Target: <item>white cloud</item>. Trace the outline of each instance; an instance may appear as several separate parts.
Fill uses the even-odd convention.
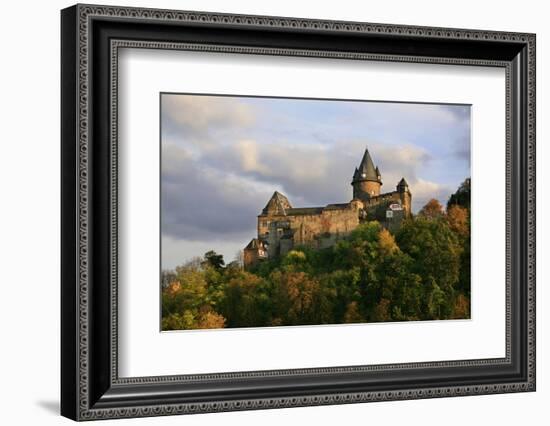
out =
[[[435,198],[444,206],[445,206],[449,197],[454,191],[454,189],[447,186],[421,179],[408,183],[412,194],[413,212],[417,212],[430,200]]]
[[[174,122],[186,128],[201,131],[207,130],[211,126],[247,127],[253,124],[256,118],[254,112],[250,107],[243,103],[239,102],[239,98],[204,96],[186,96],[167,94],[162,95],[162,103],[163,113]]]
[[[445,202],[451,189],[421,178],[423,170],[430,167],[431,157],[425,149],[409,144],[388,146],[384,144],[362,140],[340,141],[331,145],[321,144],[295,144],[288,140],[282,140],[277,143],[259,143],[253,139],[239,140],[236,144],[212,151],[202,159],[208,166],[222,173],[240,175],[256,182],[261,183],[262,187],[280,191],[286,194],[294,206],[309,206],[350,201],[352,194],[351,181],[354,168],[359,165],[365,148],[368,147],[374,161],[380,168],[383,182],[382,192],[394,191],[398,182],[404,177],[411,187],[413,194],[413,207],[415,211],[421,207],[431,198],[441,198],[441,203]]]
[[[163,235],[194,241],[207,241],[219,239],[244,239],[253,234],[256,227],[256,217],[274,190],[270,187],[227,169],[222,170],[206,166],[189,154],[185,149],[172,145],[163,146],[162,165],[161,199],[162,229]]]
[[[389,102],[379,102],[366,104],[360,103],[356,103],[354,108],[356,113],[367,117],[370,119],[375,119],[381,124],[392,126],[408,126],[421,127],[426,125],[444,127],[455,125],[465,119],[465,114],[461,111],[469,108],[466,106],[459,107],[440,104],[397,103]]]
[[[241,161],[241,166],[243,171],[248,172],[252,172],[261,171],[262,168],[259,162],[258,152],[258,148],[257,143],[253,140],[239,140],[236,145],[236,149]]]

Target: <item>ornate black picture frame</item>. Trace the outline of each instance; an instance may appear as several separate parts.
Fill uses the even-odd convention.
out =
[[[75,420],[84,420],[255,409],[529,391],[535,391],[535,34],[531,34],[301,19],[83,5],[77,5],[61,11],[62,85],[62,181],[61,386],[61,414]],[[151,377],[120,378],[118,374],[117,329],[117,52],[120,47],[209,51],[282,56],[294,56],[503,67],[506,71],[506,246],[506,354],[505,358],[419,363],[352,366],[329,366],[325,368]]]

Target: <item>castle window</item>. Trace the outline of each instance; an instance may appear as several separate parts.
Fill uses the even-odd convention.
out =
[[[277,235],[280,237],[282,237],[283,233],[283,229],[282,228],[278,228],[277,231]]]

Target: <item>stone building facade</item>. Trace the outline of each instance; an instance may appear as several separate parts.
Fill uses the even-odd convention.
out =
[[[242,252],[245,268],[259,261],[285,254],[297,246],[309,246],[315,248],[323,248],[332,246],[339,240],[345,238],[363,221],[376,219],[373,215],[377,207],[387,208],[388,224],[390,228],[395,228],[397,222],[394,218],[401,220],[410,216],[412,195],[404,178],[397,184],[395,192],[381,193],[382,180],[380,171],[374,164],[367,148],[360,164],[355,170],[352,178],[353,198],[348,203],[332,204],[321,207],[308,207],[296,208],[292,206],[286,196],[276,190],[257,219],[257,237],[252,239]]]

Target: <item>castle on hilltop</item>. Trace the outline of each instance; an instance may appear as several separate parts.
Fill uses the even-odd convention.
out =
[[[361,223],[368,220],[378,220],[389,229],[399,226],[400,222],[411,215],[411,202],[412,196],[407,183],[403,177],[399,182],[393,192],[381,193],[382,180],[380,171],[374,164],[367,148],[359,166],[355,169],[351,184],[353,188],[353,197],[350,202],[338,204],[330,204],[323,207],[292,207],[287,197],[276,190],[258,217],[257,226],[257,237],[252,239],[243,252],[243,259],[245,268],[261,260],[285,254],[296,246],[309,246],[315,248],[323,248],[332,246],[340,239],[345,238]]]

